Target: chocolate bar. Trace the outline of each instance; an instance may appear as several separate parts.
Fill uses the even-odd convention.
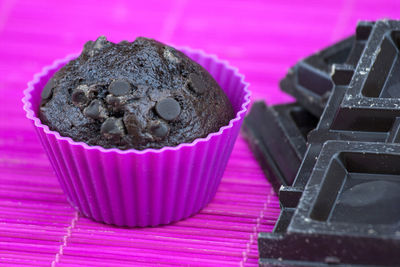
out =
[[[278,194],[281,185],[291,185],[293,182],[306,150],[306,143],[307,135],[311,130],[315,128],[318,122],[318,118],[314,116],[297,103],[278,105],[269,107],[262,101],[254,103],[250,112],[244,120],[244,124],[242,130],[242,134],[248,142],[255,156],[276,193]],[[259,121],[269,123],[261,123]]]
[[[360,266],[400,266],[400,233],[399,229],[400,215],[398,203],[400,199],[400,145],[365,142],[345,141],[328,141],[324,145],[314,170],[301,198],[297,209],[284,208],[273,233],[260,233],[258,241],[261,266],[324,266],[330,264],[336,264]]]
[[[317,127],[308,133],[307,148],[298,172],[292,184],[282,186],[279,195],[282,210],[273,233],[260,233],[259,240],[260,266],[316,266],[334,264],[350,266],[400,266],[400,209],[398,204],[400,200],[400,78],[400,21],[382,20],[377,22],[368,30],[359,30],[362,23],[357,27],[357,34],[368,36],[358,61],[354,68],[348,63],[333,65],[331,94]]]
[[[308,133],[317,125],[319,117],[334,88],[333,84],[346,85],[350,82],[357,64],[373,26],[374,22],[360,22],[356,30],[356,34],[313,55],[301,61],[293,67],[281,82],[281,89],[294,95],[298,99],[298,104],[280,105],[273,107],[267,107],[265,103],[255,103],[246,119],[245,117],[242,133],[247,140],[255,156],[276,193],[278,193],[281,186],[291,186],[303,158]]]
[[[345,69],[350,70],[354,69],[364,48],[366,42],[373,26],[373,22],[361,22],[357,27],[356,34],[302,60],[290,69],[285,78],[281,80],[280,85],[281,89],[286,92],[295,97],[302,106],[316,116],[320,117],[324,109],[333,88],[333,84],[331,75],[332,71],[332,66],[336,64],[345,64]],[[352,72],[347,71],[345,76],[339,75],[347,81],[351,78]]]

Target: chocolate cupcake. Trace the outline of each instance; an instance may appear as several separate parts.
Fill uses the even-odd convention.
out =
[[[226,63],[201,51],[184,48],[176,50],[151,40],[139,38],[133,43],[123,42],[116,44],[109,43],[102,37],[95,42],[87,42],[81,56],[73,55],[57,61],[37,75],[24,92],[23,104],[28,118],[32,121],[61,185],[71,204],[84,215],[97,221],[122,226],[154,226],[180,220],[194,214],[210,202],[215,194],[223,174],[249,103],[248,84],[244,82],[244,77]],[[144,75],[131,75],[133,71]]]
[[[63,136],[71,137],[75,141],[81,141],[91,145],[99,145],[106,148],[133,149],[159,148],[191,142],[197,138],[205,137],[212,132],[216,132],[235,116],[230,102],[218,84],[206,70],[181,52],[154,40],[140,37],[131,43],[125,41],[118,44],[107,41],[105,37],[100,37],[94,42],[90,41],[86,43],[82,54],[76,59],[71,61],[54,75],[43,90],[39,117],[50,129],[58,132]]]

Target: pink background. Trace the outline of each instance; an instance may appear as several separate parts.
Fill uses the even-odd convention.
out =
[[[117,228],[96,223],[81,217],[68,205],[36,136],[22,109],[21,98],[27,82],[44,66],[70,53],[80,51],[85,42],[105,34],[110,41],[133,40],[137,36],[146,36],[177,45],[185,45],[212,53],[238,67],[251,84],[252,100],[265,99],[270,105],[293,100],[279,91],[278,82],[292,65],[302,58],[354,32],[357,21],[399,17],[400,1],[393,0],[287,1],[203,0],[147,1],[90,1],[0,0],[0,254],[0,263],[13,265],[19,263],[39,265],[95,265],[100,266],[165,265],[256,266],[258,258],[256,238],[259,231],[271,231],[279,212],[278,202],[242,137],[238,139],[216,197],[200,214],[173,225],[155,228],[135,229]]]

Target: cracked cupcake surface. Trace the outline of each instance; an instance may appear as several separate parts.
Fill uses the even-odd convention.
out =
[[[71,61],[56,73],[43,89],[39,115],[42,122],[63,136],[71,137],[75,141],[81,141],[91,145],[98,145],[106,148],[133,149],[160,148],[167,146],[175,146],[182,143],[189,143],[198,138],[204,137],[213,132],[217,132],[221,127],[227,125],[234,116],[234,112],[228,98],[218,84],[204,68],[179,51],[154,40],[140,37],[133,42],[123,41],[117,44],[108,41],[102,35],[95,42],[90,41],[85,44],[82,54],[76,59]]]

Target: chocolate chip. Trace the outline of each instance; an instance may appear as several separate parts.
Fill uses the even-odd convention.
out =
[[[41,98],[45,100],[49,99],[52,95],[53,90],[54,86],[55,85],[53,80],[51,78],[47,83],[43,89],[41,94]]]
[[[112,117],[108,118],[102,123],[100,131],[106,138],[118,138],[122,137],[125,133],[124,126],[123,122],[121,118],[117,118],[119,119]]]
[[[112,94],[116,96],[120,96],[125,95],[129,93],[131,89],[131,87],[130,83],[124,80],[116,80],[111,83],[108,89],[108,91]]]
[[[105,119],[107,116],[106,110],[104,108],[101,101],[97,100],[93,100],[89,105],[89,106],[85,108],[83,112],[85,116],[89,117],[89,118],[101,120],[101,119]]]
[[[106,100],[107,104],[108,104],[110,109],[114,112],[121,112],[123,113],[126,106],[125,105],[127,102],[127,97],[125,96],[119,96],[119,97],[111,95],[107,95]]]
[[[130,135],[134,137],[138,137],[139,135],[139,128],[137,119],[135,115],[133,114],[126,114],[123,120],[128,133]]]
[[[72,100],[73,104],[80,107],[81,106],[83,106],[88,103],[88,99],[84,91],[79,89],[76,89],[72,94]]]
[[[131,43],[129,41],[125,40],[121,41],[117,44],[122,45],[128,45]]]
[[[87,96],[91,99],[95,98],[98,95],[101,88],[102,87],[98,84],[93,84],[95,85],[91,85],[88,89],[88,91]]]
[[[200,75],[193,73],[192,72],[189,76],[189,88],[193,91],[198,94],[203,94],[205,91],[205,85],[203,80],[202,80]]]
[[[155,137],[162,138],[168,135],[169,131],[169,129],[167,125],[166,124],[159,121],[157,121],[150,126],[150,130],[151,132]]]
[[[163,99],[157,103],[155,109],[158,115],[165,120],[170,121],[176,119],[179,115],[181,111],[181,108],[179,104],[175,99],[171,98],[167,98]]]
[[[120,99],[117,97],[111,95],[107,95],[106,100],[107,103],[113,107],[120,107],[121,103]]]

